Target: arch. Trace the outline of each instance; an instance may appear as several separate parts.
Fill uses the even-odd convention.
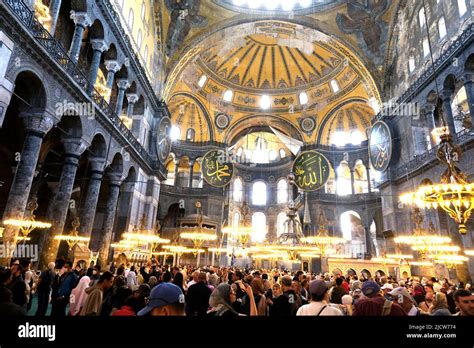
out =
[[[138,100],[135,104],[133,114],[136,115],[144,115],[145,113],[145,99],[143,95],[140,95]]]
[[[351,168],[350,168],[349,164],[345,161],[341,161],[339,166],[336,168],[337,174],[336,188],[337,194],[343,196],[352,194]]]
[[[90,35],[90,39],[104,39],[105,35],[104,27],[103,26],[101,21],[97,19],[96,19],[92,25],[89,29]]]
[[[347,269],[346,273],[350,276],[353,277],[353,276],[357,276],[357,272],[352,268],[348,268],[350,269]]]
[[[15,83],[15,89],[14,93],[18,96],[22,104],[19,108],[20,111],[26,111],[32,109],[42,110],[46,108],[47,104],[47,93],[45,88],[39,77],[33,71],[27,70],[23,70],[16,76]]]
[[[109,164],[109,168],[112,172],[116,173],[120,173],[121,176],[123,172],[123,157],[121,153],[119,152],[117,152],[114,156],[110,165]],[[130,173],[132,167],[129,172]]]
[[[363,193],[367,193],[368,191],[368,185],[367,170],[362,160],[358,160],[355,162],[354,169],[354,179],[355,193],[358,194]]]
[[[262,206],[267,204],[267,184],[263,181],[257,181],[253,183],[252,188],[252,204],[255,205]]]
[[[466,61],[464,65],[465,70],[472,72],[474,72],[474,53],[472,54],[470,54],[466,60]]]
[[[332,270],[332,274],[335,276],[339,276],[343,275],[343,273],[341,269],[339,268],[335,268]]]
[[[117,60],[118,56],[117,49],[114,43],[111,43],[109,47],[104,53],[104,60]]]
[[[365,269],[362,269],[360,273],[363,278],[367,279],[371,279],[372,277],[371,272],[369,270]]]
[[[83,128],[81,118],[81,114],[72,109],[67,109],[61,118],[59,123],[56,126],[59,130],[61,134],[61,137],[68,138],[81,138],[83,135]]]
[[[285,232],[285,223],[287,219],[287,216],[285,212],[280,212],[277,216],[277,224],[276,228],[277,232],[277,238]]]
[[[243,198],[243,183],[241,179],[242,178],[236,178],[233,183],[232,197],[235,203],[236,202],[242,202]]]
[[[447,75],[443,83],[443,89],[446,91],[452,91],[454,92],[456,88],[456,79],[454,75],[452,74],[448,74],[450,75]]]
[[[93,138],[91,145],[89,148],[89,153],[94,157],[105,158],[107,146],[106,145],[106,141],[103,135],[99,133],[97,133]]]

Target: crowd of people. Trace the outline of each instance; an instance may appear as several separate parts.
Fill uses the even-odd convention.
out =
[[[474,293],[470,283],[453,284],[446,280],[441,281],[435,278],[421,278],[395,279],[391,276],[382,276],[368,279],[354,275],[330,274],[316,274],[300,271],[292,272],[283,270],[241,269],[230,267],[204,267],[159,265],[151,261],[146,265],[138,267],[126,264],[109,266],[107,270],[103,270],[97,265],[87,268],[64,261],[52,263],[38,275],[31,269],[29,260],[15,260],[11,266],[0,270],[0,316],[27,315],[60,317],[69,316],[217,316],[227,317],[248,316],[433,316],[474,316]],[[37,299],[36,311],[32,306],[35,295]]]

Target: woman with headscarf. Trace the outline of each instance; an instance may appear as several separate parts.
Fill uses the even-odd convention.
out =
[[[433,299],[433,303],[429,310],[429,314],[432,316],[451,316],[451,312],[449,310],[446,294],[442,293],[443,292],[439,292],[437,293],[436,293]]]
[[[255,278],[250,282],[250,286],[252,290],[252,295],[257,308],[257,312],[259,316],[267,316],[267,302],[264,294],[265,290],[262,280],[259,278]],[[242,305],[244,314],[250,315],[250,304],[251,300],[248,293],[242,298]]]
[[[158,283],[158,281],[157,277],[153,276],[150,276],[148,283],[148,284],[152,290]]]
[[[184,293],[185,293],[184,286],[183,288],[184,279],[183,274],[181,272],[177,272],[174,277],[172,281],[172,283],[179,287],[182,291]]]
[[[92,280],[87,276],[83,276],[79,281],[78,285],[71,291],[70,300],[69,299],[70,315],[73,316],[77,316],[80,312],[86,301],[87,295],[85,291],[89,286]]]
[[[228,317],[232,317],[243,316],[244,314],[239,313],[234,309],[233,304],[237,300],[235,292],[231,285],[226,283],[222,283],[214,290],[209,299],[209,304],[211,309],[206,315],[213,316]],[[250,316],[257,316],[257,309],[255,303],[252,289],[249,285],[245,284],[246,289],[246,293],[250,296]]]

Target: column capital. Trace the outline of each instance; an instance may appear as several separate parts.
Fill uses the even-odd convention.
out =
[[[43,136],[50,131],[53,127],[55,122],[54,118],[48,115],[43,111],[38,111],[30,110],[21,113],[20,116],[24,124],[27,131],[30,132],[34,132],[42,134]]]
[[[103,39],[94,39],[90,41],[92,42],[91,43],[93,50],[98,51],[102,53],[107,50],[108,50],[108,46],[107,45]]]
[[[85,142],[80,138],[65,138],[61,140],[65,149],[65,155],[68,156],[77,157],[81,156],[83,152],[87,149],[87,146]]]
[[[105,66],[108,72],[111,72],[116,73],[120,70],[121,66],[118,62],[119,61],[113,60],[107,60],[103,63],[105,63]]]
[[[474,83],[474,71],[465,70],[461,76],[460,75],[460,79],[463,84]]]
[[[124,90],[128,89],[131,85],[129,81],[126,79],[118,79],[117,81],[117,85],[119,89]]]
[[[89,159],[90,166],[92,171],[97,172],[103,172],[105,168],[105,164],[106,162],[105,158],[101,157],[99,157],[91,156]]]
[[[120,187],[122,183],[122,173],[118,172],[109,172],[107,175],[107,176],[109,180],[109,185],[112,186],[116,186]]]
[[[437,106],[431,103],[427,103],[425,104],[424,104],[422,108],[425,113],[430,113],[434,112],[434,111],[436,107]]]
[[[74,22],[76,26],[81,26],[85,28],[86,27],[90,26],[92,23],[91,19],[90,18],[87,13],[88,12],[79,12],[72,10],[70,13],[70,17]]]
[[[134,93],[129,93],[131,94],[126,94],[127,98],[129,104],[134,104],[138,101],[139,97],[138,94]]]

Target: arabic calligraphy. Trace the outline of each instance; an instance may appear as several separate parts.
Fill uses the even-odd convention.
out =
[[[212,150],[205,155],[203,159],[201,171],[205,181],[212,186],[219,187],[223,187],[230,183],[233,175],[234,170],[232,162],[223,163],[222,160],[223,157],[222,150]]]
[[[316,191],[326,184],[330,175],[330,163],[323,155],[316,151],[307,151],[298,156],[293,165],[293,170],[296,185],[301,189],[305,191]]]
[[[370,160],[373,168],[378,171],[382,171],[386,170],[391,158],[392,146],[390,130],[384,122],[380,121],[373,125],[370,135],[370,141],[369,150]]]

